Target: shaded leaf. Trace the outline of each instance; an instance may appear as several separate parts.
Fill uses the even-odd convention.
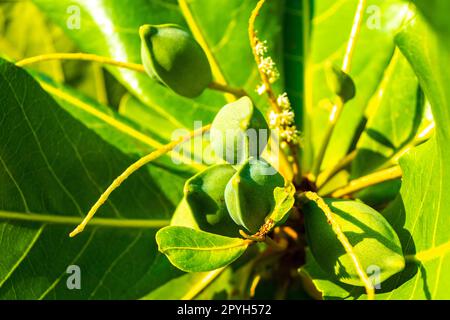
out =
[[[324,199],[332,212],[333,218],[348,239],[364,271],[368,273],[371,267],[376,267],[379,272],[378,282],[382,282],[404,269],[405,263],[402,253],[402,249],[397,234],[382,215],[365,204],[356,201],[332,199]],[[308,243],[315,260],[323,271],[327,274],[330,279],[355,286],[363,286],[351,256],[348,254],[334,232],[321,208],[313,202],[308,202],[304,207],[306,232]],[[307,266],[307,269],[315,267]]]

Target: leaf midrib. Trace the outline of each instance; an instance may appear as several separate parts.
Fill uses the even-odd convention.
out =
[[[240,247],[244,247],[248,246],[249,242],[243,240],[240,242],[232,245],[217,247],[171,247],[166,249],[162,249],[162,253],[173,250],[177,250],[181,251],[185,250],[190,251],[225,251],[236,248]]]
[[[0,219],[16,220],[20,221],[37,222],[48,224],[77,225],[82,221],[83,217],[71,216],[65,216],[50,214],[26,213],[21,213],[17,212],[0,210]],[[169,225],[171,220],[165,219],[129,219],[107,218],[95,218],[90,221],[89,225],[93,226],[115,228],[161,228]]]

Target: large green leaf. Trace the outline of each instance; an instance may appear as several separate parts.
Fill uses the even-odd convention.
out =
[[[365,113],[365,118],[361,124],[366,126],[356,145],[357,154],[351,165],[351,178],[357,178],[398,163],[398,158],[407,150],[413,147],[418,141],[424,131],[429,130],[432,120],[431,112],[425,112],[425,103],[422,92],[418,85],[418,80],[409,64],[400,51],[397,48],[376,92],[371,99]],[[394,199],[397,195],[400,188],[400,181],[394,180],[367,189],[356,195],[371,205],[385,204]]]
[[[138,28],[143,23],[165,23],[170,22],[189,27],[194,35],[203,39],[217,64],[216,69],[234,86],[243,86],[259,101],[265,101],[255,96],[254,89],[258,81],[258,76],[248,43],[246,30],[248,17],[255,4],[251,1],[221,1],[220,6],[233,14],[223,15],[217,4],[206,1],[180,1],[181,9],[175,1],[139,1],[127,2],[107,1],[93,3],[92,1],[60,1],[36,0],[38,6],[63,28],[64,32],[74,40],[82,51],[109,56],[121,61],[140,62]],[[133,120],[131,127],[145,134],[160,143],[169,140],[173,129],[183,127],[192,128],[194,121],[210,122],[216,112],[225,102],[222,94],[208,91],[194,102],[175,95],[163,87],[149,80],[146,76],[123,70],[110,68],[111,72],[124,84],[137,99],[133,98],[121,105],[120,112]],[[71,113],[83,118],[87,125],[110,143],[123,142],[122,147],[131,153],[148,149],[148,144],[111,134],[92,117],[82,110],[58,97],[58,101]],[[276,61],[280,47],[277,40],[280,29],[277,18],[280,14],[280,3],[273,3],[260,15],[258,26],[261,37],[268,40],[274,50],[270,52]],[[170,173],[176,170],[167,162],[162,159],[155,163],[163,170],[159,172],[158,186],[172,199],[178,198],[180,188],[172,186],[174,181],[178,184],[178,177],[174,180]],[[68,5],[78,5],[81,10],[81,29],[68,29],[66,23],[70,15],[67,11]],[[185,176],[190,169],[178,168],[176,175]],[[51,84],[59,90],[74,96],[73,91]],[[101,108],[101,112],[114,119],[119,117]],[[163,260],[160,267],[165,268],[167,261]],[[129,120],[119,119],[129,125]],[[216,21],[221,20],[219,29]]]
[[[383,165],[406,145],[413,140],[419,127],[422,118],[423,110],[423,99],[420,99],[420,92],[418,92],[418,81],[412,69],[407,61],[398,50],[396,51],[376,95],[372,101],[367,116],[369,119],[364,132],[361,137],[357,145],[358,154],[352,164],[352,176],[357,177],[370,173]]]
[[[258,251],[255,245],[247,250],[243,256],[228,267],[208,272],[203,272],[187,273],[182,276],[169,281],[162,286],[142,298],[143,300],[160,299],[198,299],[202,300],[219,299],[242,299],[249,298],[249,288],[251,284],[252,276],[255,272],[255,260],[252,260]]]
[[[405,271],[381,287],[378,295],[379,299],[444,299],[449,297],[448,290],[450,279],[445,272],[450,266],[450,239],[447,231],[450,227],[448,216],[450,208],[446,193],[449,188],[450,168],[448,160],[450,155],[447,147],[450,142],[450,133],[448,129],[450,118],[450,97],[449,93],[450,71],[444,67],[450,59],[450,51],[446,46],[449,40],[447,36],[437,36],[425,22],[421,16],[412,17],[397,37],[398,46],[411,64],[430,103],[436,124],[436,133],[429,141],[413,149],[399,160],[404,174],[400,195],[396,200],[384,213],[399,234],[403,249],[410,262]],[[358,297],[362,292],[351,287],[344,287],[330,281],[325,277],[315,274],[315,283],[327,298],[338,297]]]
[[[400,162],[404,175],[400,202],[403,202],[405,219],[403,228],[410,233],[410,237],[403,237],[406,244],[405,250],[407,254],[414,254],[421,263],[417,274],[402,286],[387,296],[389,298],[435,299],[448,298],[448,287],[450,279],[443,271],[449,268],[449,236],[447,231],[449,227],[448,213],[450,208],[446,193],[449,187],[450,168],[448,160],[450,155],[448,148],[450,141],[450,132],[448,126],[450,119],[450,74],[449,69],[445,67],[450,58],[450,50],[446,45],[450,39],[448,35],[437,36],[423,21],[421,17],[412,20],[408,25],[397,37],[397,43],[413,67],[430,102],[436,125],[436,134],[431,140],[405,156]]]
[[[47,23],[46,18],[32,2],[25,1],[23,2],[2,2],[0,5],[0,10],[5,17],[4,23],[0,22],[2,25],[0,31],[0,55],[12,59],[18,60],[27,57],[47,53],[51,53],[57,50],[54,40],[54,35],[51,28]],[[35,69],[47,73],[59,81],[64,80],[64,76],[62,66],[60,61],[52,61],[44,65],[38,65],[34,66]]]
[[[450,37],[450,22],[448,18],[448,13],[450,9],[450,3],[445,0],[411,0],[416,5],[430,25],[434,27],[437,32],[442,34],[443,37]]]
[[[74,239],[68,238],[68,233],[87,211],[107,185],[143,151],[135,144],[135,151],[131,153],[130,137],[105,123],[97,120],[97,133],[90,129],[95,118],[65,106],[69,112],[59,106],[27,73],[2,59],[0,63],[0,90],[2,94],[0,101],[0,179],[2,187],[0,191],[1,239],[2,262],[0,266],[0,297],[25,299],[84,298],[136,298],[156,287],[178,274],[158,252],[154,241],[155,229],[168,221],[180,196],[180,190],[176,193],[175,183],[181,188],[184,179],[166,169],[153,166],[141,170],[123,184],[120,191],[114,194],[99,213],[100,217],[113,219],[101,224],[94,224],[86,229],[85,233]],[[68,290],[66,286],[66,268],[74,264],[80,266],[82,290]],[[145,228],[112,228],[110,224],[132,221],[139,218]],[[163,193],[155,181],[164,175],[172,184],[168,194]],[[109,141],[108,134],[117,137]]]

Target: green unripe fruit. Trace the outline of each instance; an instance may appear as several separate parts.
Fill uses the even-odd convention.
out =
[[[356,88],[353,79],[346,73],[339,68],[334,65],[329,64],[327,67],[326,73],[326,77],[328,84],[330,88],[336,95],[340,97],[344,103],[349,101],[349,100],[353,99],[356,93]]]
[[[377,279],[381,282],[404,269],[405,263],[399,238],[394,230],[382,215],[370,207],[362,203],[348,200],[324,199],[333,213],[333,217],[351,244],[357,257],[365,272],[370,275],[375,271],[379,271]],[[322,269],[333,278],[344,283],[356,286],[364,286],[357,272],[354,263],[351,258],[346,252],[330,226],[324,213],[314,202],[310,201],[303,208],[307,239],[314,258]]]
[[[210,167],[194,176],[187,181],[184,188],[185,198],[200,229],[206,231],[226,236],[239,236],[238,228],[231,218],[226,207],[224,196],[225,188],[228,182],[236,171],[230,164],[221,164]]]
[[[277,187],[283,187],[285,183],[284,178],[269,164],[263,160],[258,160],[251,158],[244,164],[240,168],[228,183],[225,189],[225,202],[231,217],[235,223],[243,227],[252,233],[256,233],[265,222],[267,215],[271,213],[275,205],[274,190]]]
[[[178,94],[187,97],[192,98],[200,95],[203,91],[212,81],[212,75],[210,66],[206,55],[200,45],[195,41],[191,35],[176,25],[170,24],[163,25],[145,25],[141,26],[139,31],[141,39],[141,57],[143,65],[147,73],[154,79],[160,82],[171,89]]]
[[[234,164],[242,163],[250,157],[258,158],[263,151],[267,143],[269,135],[269,129],[267,123],[262,114],[253,104],[249,97],[243,97],[238,100],[224,106],[218,113],[213,121],[210,133],[210,137],[211,145],[217,155],[229,163]]]

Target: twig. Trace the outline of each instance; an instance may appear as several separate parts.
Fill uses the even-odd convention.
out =
[[[349,195],[368,187],[388,181],[397,179],[402,177],[402,171],[399,166],[395,166],[390,168],[379,171],[356,179],[349,182],[346,186],[331,192],[331,197],[335,198],[339,198],[344,196]]]

